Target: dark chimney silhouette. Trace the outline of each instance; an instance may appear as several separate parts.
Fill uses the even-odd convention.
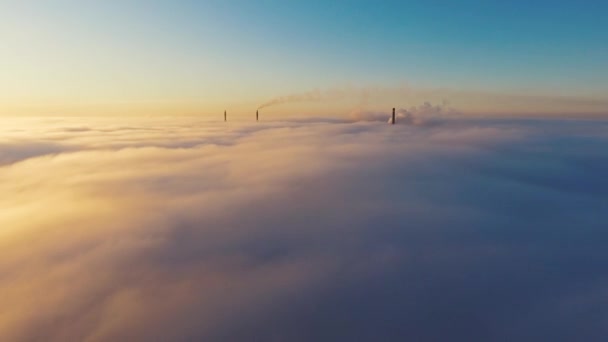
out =
[[[256,121],[259,121],[259,112],[260,111],[256,110]]]
[[[392,111],[392,115],[391,124],[393,124],[393,126],[396,122],[396,118],[395,109],[394,107]]]
[[[228,112],[224,111],[224,120],[226,123],[227,119],[227,113]]]

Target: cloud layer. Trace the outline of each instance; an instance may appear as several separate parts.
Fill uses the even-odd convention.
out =
[[[14,120],[3,125],[0,150],[0,340],[15,341],[220,340],[224,341],[477,340],[529,340],[564,341],[599,340],[608,334],[608,255],[606,251],[608,212],[608,153],[608,121],[448,120],[439,125],[388,125],[384,123],[314,120],[239,124],[169,118],[165,119],[98,119]]]

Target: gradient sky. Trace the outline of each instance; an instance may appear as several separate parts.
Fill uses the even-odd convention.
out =
[[[0,114],[198,114],[211,115],[226,108],[241,114],[274,97],[313,90],[346,87],[409,87],[426,90],[402,103],[390,102],[388,106],[411,106],[423,101],[446,99],[465,112],[535,112],[608,113],[608,22],[605,17],[608,7],[605,1],[337,1],[248,1],[242,0],[196,1],[13,1],[0,1],[0,74]],[[286,112],[299,111],[348,110],[353,104],[324,103],[306,107],[301,104],[288,104],[272,109]],[[367,105],[382,106],[384,99]],[[442,89],[431,95],[428,89]]]

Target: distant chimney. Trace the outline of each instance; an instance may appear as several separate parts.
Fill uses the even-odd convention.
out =
[[[393,124],[393,126],[396,122],[396,118],[395,109],[394,107],[392,111],[392,115],[391,124]]]
[[[224,120],[226,123],[227,119],[227,113],[228,112],[224,111]]]
[[[260,111],[256,110],[256,121],[259,121],[259,112]]]

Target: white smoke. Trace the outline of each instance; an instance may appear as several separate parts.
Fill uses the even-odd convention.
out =
[[[398,87],[354,87],[332,88],[326,90],[316,89],[311,91],[276,97],[260,105],[258,109],[284,104],[301,103],[328,102],[347,100],[355,101],[360,108],[366,108],[372,103],[388,103],[387,107],[393,107],[393,103],[416,103],[422,99],[429,101],[437,101],[444,98],[448,98],[458,102],[459,110],[470,114],[517,115],[566,116],[575,113],[579,116],[584,115],[588,117],[606,117],[608,113],[608,98],[578,96],[566,97],[558,95],[494,93],[490,91],[468,90],[456,90],[444,88],[427,88],[404,86]],[[447,103],[442,102],[439,106],[426,103],[421,106],[398,110],[407,122],[410,112],[415,117],[419,112],[428,117],[430,113],[440,110],[442,114],[455,114],[448,108]],[[370,116],[370,112],[364,115]]]
[[[402,108],[396,110],[396,123],[409,125],[420,126],[439,124],[447,119],[455,117],[459,115],[458,111],[450,107],[447,101],[443,101],[441,104],[437,105],[427,102],[419,106],[413,106],[408,109]],[[386,122],[390,123],[391,121],[392,113],[388,111],[368,111],[356,110],[350,113],[350,118],[354,121]]]
[[[309,102],[322,102],[337,101],[345,99],[354,99],[364,103],[370,99],[392,96],[404,96],[411,93],[412,89],[405,87],[344,87],[340,88],[333,88],[325,90],[315,89],[316,90],[276,97],[260,105],[257,109],[261,109],[282,104]]]

